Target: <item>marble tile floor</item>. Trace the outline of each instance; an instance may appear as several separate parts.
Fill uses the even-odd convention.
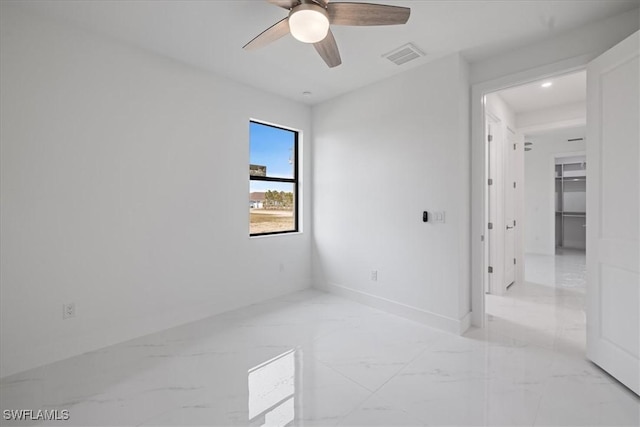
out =
[[[525,278],[527,282],[542,285],[565,289],[570,288],[582,291],[584,294],[586,283],[586,261],[585,252],[580,250],[556,248],[556,256],[536,254],[526,254],[525,259]]]
[[[2,425],[119,426],[244,426],[398,426],[443,425],[537,426],[558,425],[640,425],[640,399],[584,358],[584,286],[578,283],[579,268],[567,259],[554,261],[556,265],[568,262],[567,272],[560,267],[560,276],[576,278],[570,287],[546,279],[511,288],[505,297],[487,296],[488,327],[470,330],[463,336],[456,336],[331,295],[311,289],[75,357],[0,380],[1,409],[68,409],[70,420],[50,422],[9,422],[2,419]],[[534,277],[540,264],[554,260],[526,259]]]

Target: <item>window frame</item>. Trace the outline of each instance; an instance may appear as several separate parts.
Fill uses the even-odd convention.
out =
[[[293,178],[284,178],[264,176],[258,176],[249,174],[249,182],[253,181],[274,182],[288,183],[293,184],[294,196],[294,205],[293,209],[294,221],[294,230],[277,231],[260,233],[252,233],[249,229],[249,237],[256,237],[297,233],[300,231],[299,226],[299,182],[298,176],[299,170],[299,137],[300,131],[285,127],[263,122],[258,120],[250,119],[248,124],[255,124],[294,133],[293,156]],[[251,165],[251,135],[249,135],[249,165]],[[251,221],[249,217],[249,228],[251,228]]]

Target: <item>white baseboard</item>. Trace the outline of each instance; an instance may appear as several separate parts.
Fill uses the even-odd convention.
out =
[[[461,335],[462,334],[468,330],[471,326],[472,313],[470,310],[468,313],[459,320],[460,326],[459,334]]]
[[[105,324],[89,329],[82,333],[71,336],[58,337],[54,340],[35,342],[28,352],[19,354],[3,347],[3,364],[8,359],[17,362],[3,365],[0,374],[0,379],[35,368],[43,366],[86,353],[95,351],[147,335],[156,333],[230,311],[296,292],[311,288],[310,283],[305,283],[303,288],[299,286],[267,291],[260,294],[256,292],[244,294],[242,299],[228,300],[222,303],[218,301],[179,307],[174,310],[159,311],[135,318],[127,318],[117,319]]]
[[[432,312],[407,305],[381,297],[348,288],[336,284],[326,283],[318,288],[368,306],[402,317],[424,324],[428,326],[458,335],[462,334],[470,327],[471,319],[471,312],[467,313],[462,319],[455,319],[437,314]]]

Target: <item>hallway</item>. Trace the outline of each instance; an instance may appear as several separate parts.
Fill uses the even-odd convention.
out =
[[[554,256],[531,254],[525,255],[525,285],[512,285],[504,296],[487,295],[486,299],[489,330],[507,333],[519,339],[525,339],[529,343],[551,349],[570,349],[577,354],[584,354],[586,335],[585,298],[586,277],[585,252],[567,250]]]

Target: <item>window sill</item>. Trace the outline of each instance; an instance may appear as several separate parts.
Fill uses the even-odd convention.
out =
[[[298,232],[291,232],[281,233],[271,234],[257,235],[249,236],[250,239],[274,238],[277,237],[296,236],[305,234],[301,231],[296,231]]]

